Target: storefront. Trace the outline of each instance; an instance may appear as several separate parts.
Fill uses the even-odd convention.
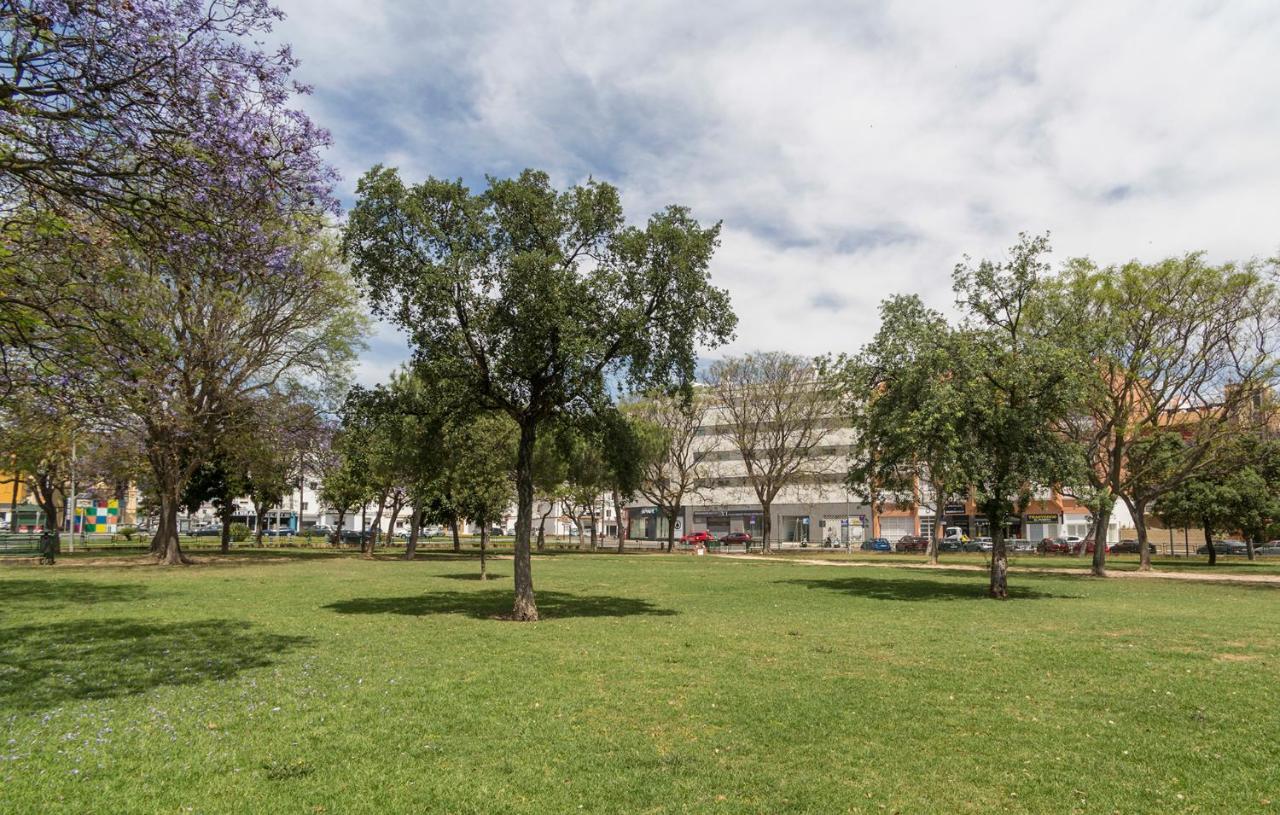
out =
[[[1060,525],[1061,517],[1057,514],[1042,513],[1044,514],[1027,514],[1024,518],[1028,532],[1027,538],[1037,543],[1046,538],[1057,538],[1061,531]]]
[[[628,538],[635,540],[667,540],[668,523],[667,518],[655,507],[633,507],[626,510],[628,517]],[[680,533],[679,523],[677,523],[677,537]]]

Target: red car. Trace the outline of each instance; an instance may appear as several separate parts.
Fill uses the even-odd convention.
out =
[[[715,540],[711,533],[705,530],[700,530],[683,535],[680,539],[681,544],[706,544]]]
[[[751,534],[744,532],[730,532],[720,538],[720,543],[725,544],[749,544],[752,539]]]
[[[896,546],[896,551],[901,552],[922,552],[927,551],[928,545],[928,539],[924,537],[918,536],[906,535],[898,540]]]
[[[1063,539],[1048,538],[1044,538],[1040,543],[1037,550],[1042,554],[1072,554],[1072,545]]]

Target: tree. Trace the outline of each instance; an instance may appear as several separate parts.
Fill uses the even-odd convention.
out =
[[[1254,543],[1264,539],[1269,528],[1280,516],[1280,443],[1259,433],[1241,433],[1223,441],[1227,449],[1213,456],[1215,466],[1201,470],[1160,495],[1153,507],[1156,515],[1168,526],[1200,526],[1204,531],[1210,566],[1217,563],[1217,552],[1214,541],[1216,531],[1237,530],[1245,537],[1249,559],[1254,560]],[[1187,443],[1173,434],[1166,434],[1165,447],[1172,451],[1175,463],[1181,459],[1175,449]]]
[[[60,532],[70,484],[73,454],[79,421],[75,416],[57,405],[41,401],[31,389],[14,392],[0,403],[0,447],[12,463],[15,471],[25,474],[27,485],[44,515],[44,529],[55,534],[55,553],[60,551]]]
[[[533,470],[532,477],[535,497],[547,506],[539,518],[536,547],[539,552],[545,549],[545,529],[546,521],[557,505],[563,505],[568,491],[568,466],[563,449],[554,433],[540,436],[534,450],[532,466]]]
[[[363,476],[365,469],[359,437],[340,427],[332,431],[325,452],[318,461],[320,484],[319,500],[338,513],[332,542],[336,545],[341,544],[345,518],[348,514],[371,499],[367,483]]]
[[[1275,289],[1258,263],[1209,265],[1200,253],[1148,264],[1132,262],[1100,268],[1087,259],[1072,260],[1052,287],[1046,315],[1062,345],[1074,347],[1078,355],[1091,361],[1083,409],[1063,420],[1061,429],[1083,452],[1094,511],[1095,546],[1092,572],[1105,575],[1106,533],[1115,499],[1123,499],[1129,505],[1137,528],[1142,569],[1151,568],[1145,513],[1162,495],[1214,468],[1213,455],[1226,449],[1223,439],[1242,430],[1242,423],[1254,414],[1254,399],[1274,383],[1280,367],[1276,346],[1280,315]],[[1163,452],[1157,459],[1134,453],[1167,426],[1177,430],[1183,443],[1169,447],[1145,447]]]
[[[175,525],[180,495],[217,430],[237,401],[292,376],[335,375],[350,359],[364,322],[325,232],[324,217],[338,210],[330,190],[335,174],[318,156],[328,137],[288,103],[296,87],[288,78],[295,64],[287,49],[265,54],[252,43],[280,15],[266,3],[217,0],[205,4],[136,0],[130,3],[8,3],[0,18],[8,46],[0,63],[3,74],[0,175],[7,212],[0,266],[0,349],[35,361],[57,375],[50,381],[81,399],[80,413],[144,440],[161,511],[158,538],[163,563],[184,562]]]
[[[284,105],[293,94],[310,92],[289,78],[297,62],[286,47],[268,53],[250,45],[284,15],[263,1],[217,0],[201,3],[147,0],[50,3],[37,0],[10,0],[0,7],[0,32],[6,45],[0,58],[0,193],[7,207],[20,206],[35,220],[85,216],[140,232],[156,221],[179,215],[190,225],[217,222],[222,191],[264,187],[302,203],[331,202],[329,188],[335,175],[317,156],[329,137],[300,112]]]
[[[956,382],[963,411],[956,424],[961,442],[973,455],[970,473],[977,492],[977,503],[990,525],[993,544],[988,591],[993,598],[1007,599],[1007,554],[1004,528],[1010,515],[1026,506],[1034,487],[1077,483],[1080,458],[1077,450],[1055,428],[1076,412],[1080,403],[1082,360],[1056,342],[1036,323],[1036,302],[1048,265],[1041,257],[1049,251],[1048,238],[1022,235],[1005,262],[982,261],[975,267],[967,260],[957,265],[952,279],[958,305],[967,315],[966,327],[957,334],[953,349],[965,375]]]
[[[235,498],[246,493],[249,486],[245,473],[236,471],[236,462],[224,453],[218,452],[205,459],[186,484],[180,499],[180,506],[188,512],[196,512],[205,501],[212,503],[221,523],[220,550],[223,555],[229,552],[231,537],[231,519],[237,507]]]
[[[830,469],[830,458],[815,455],[815,451],[835,422],[839,422],[839,406],[833,384],[815,361],[782,352],[768,352],[718,360],[709,367],[708,378],[718,418],[727,424],[728,435],[745,466],[746,478],[761,505],[763,517],[763,549],[770,552],[771,504],[783,488],[796,483],[815,482]]]
[[[394,170],[376,167],[361,179],[344,244],[355,275],[362,281],[375,312],[396,321],[410,334],[421,376],[445,384],[452,399],[480,410],[506,412],[520,429],[516,470],[517,496],[513,620],[537,620],[530,555],[533,497],[533,459],[539,432],[551,423],[591,415],[611,407],[610,380],[626,382],[637,388],[687,386],[693,380],[696,345],[715,346],[727,340],[735,323],[725,292],[710,286],[707,269],[718,240],[719,226],[703,229],[685,208],[672,206],[652,216],[643,228],[625,225],[616,188],[594,180],[557,193],[546,174],[530,170],[513,179],[490,178],[485,192],[473,195],[463,183],[432,179],[408,188]]]
[[[714,437],[706,432],[711,405],[711,399],[700,393],[691,401],[659,393],[624,405],[625,414],[630,418],[639,442],[641,468],[638,492],[657,507],[667,522],[666,550],[674,549],[675,527],[684,509],[685,501],[700,494],[703,485],[710,476],[709,459],[714,448]]]
[[[929,543],[928,556],[930,563],[938,562],[938,544],[944,532],[944,509],[947,498],[968,490],[971,470],[970,451],[961,440],[960,422],[972,372],[961,368],[964,357],[958,353],[953,333],[942,314],[926,308],[916,295],[890,297],[880,305],[881,325],[874,339],[859,354],[842,365],[846,401],[850,405],[854,431],[849,478],[851,488],[873,503],[886,494],[933,509],[935,531]]]
[[[487,579],[486,557],[491,527],[509,506],[514,494],[514,472],[518,430],[510,418],[504,414],[492,413],[472,418],[446,431],[447,448],[456,458],[455,502],[458,512],[480,526],[481,532],[480,580]]]

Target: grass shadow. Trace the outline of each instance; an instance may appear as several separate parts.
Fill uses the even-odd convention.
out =
[[[488,591],[462,592],[440,592],[404,597],[359,598],[335,602],[323,607],[341,614],[392,614],[414,616],[446,614],[461,614],[477,619],[491,619],[510,613],[512,602],[511,590],[505,588]],[[606,596],[584,596],[552,591],[537,591],[537,603],[540,616],[548,618],[599,617],[619,617],[639,615],[674,616],[679,612],[657,607],[644,599]]]
[[[774,581],[778,583],[801,586],[810,589],[820,589],[839,592],[865,599],[916,602],[974,600],[988,600],[986,579],[981,581],[963,582],[941,581],[927,578],[907,577],[851,576],[820,579],[793,579]],[[1009,599],[1074,599],[1073,595],[1060,595],[1031,588],[1023,584],[1024,577],[1015,577],[1009,584]]]
[[[129,619],[99,619],[0,629],[0,710],[41,710],[76,701],[113,698],[144,693],[158,687],[194,685],[208,681],[225,681],[246,670],[271,665],[279,654],[310,642],[310,638],[267,633],[243,621],[212,620],[158,624]]]
[[[112,602],[130,602],[139,600],[148,595],[149,591],[145,585],[125,583],[104,583],[54,579],[10,579],[0,580],[0,610],[11,607],[34,608],[54,608],[69,605],[89,605]]]
[[[452,580],[480,582],[480,576],[478,571],[471,572],[435,575],[435,577]],[[489,572],[486,580],[502,580],[509,579],[510,576]]]

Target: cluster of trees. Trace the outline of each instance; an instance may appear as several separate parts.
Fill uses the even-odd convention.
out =
[[[913,296],[892,297],[881,305],[881,329],[861,353],[840,363],[857,435],[849,483],[873,500],[917,500],[937,512],[936,535],[942,535],[942,503],[973,494],[993,533],[990,594],[1007,597],[1004,520],[1026,507],[1036,489],[1053,488],[1074,496],[1092,511],[1094,536],[1103,543],[1116,500],[1124,500],[1136,523],[1143,569],[1151,567],[1146,520],[1150,511],[1179,523],[1202,523],[1207,530],[1240,529],[1255,539],[1280,517],[1274,460],[1278,416],[1272,395],[1280,373],[1280,305],[1273,263],[1210,265],[1200,253],[1158,262],[1101,267],[1084,258],[1070,259],[1056,275],[1047,262],[1048,238],[1024,236],[1003,262],[961,263],[954,272],[954,288],[961,320],[954,324]],[[1097,545],[1093,557],[1093,573],[1105,574],[1106,545]],[[936,560],[936,536],[929,553]]]
[[[297,449],[275,437],[297,430],[287,414],[315,412],[345,377],[365,327],[356,292],[341,264],[334,226],[333,172],[319,156],[329,137],[287,102],[300,89],[289,77],[296,64],[286,48],[269,53],[251,44],[281,15],[265,3],[218,0],[193,5],[152,0],[55,4],[23,0],[4,4],[0,20],[6,46],[0,57],[0,206],[0,435],[17,468],[33,483],[50,527],[58,528],[58,493],[69,481],[74,445],[128,448],[93,474],[104,477],[119,466],[139,463],[159,514],[153,549],[163,563],[182,563],[176,513],[202,494],[224,497],[249,485],[268,504],[290,468],[259,452]]]

